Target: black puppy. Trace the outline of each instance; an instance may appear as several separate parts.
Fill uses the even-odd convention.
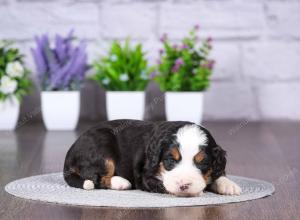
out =
[[[113,189],[118,190],[135,189],[139,189],[151,192],[168,193],[178,196],[199,196],[207,186],[217,193],[229,195],[237,195],[241,193],[240,187],[225,176],[225,169],[226,163],[225,152],[222,148],[218,146],[208,130],[198,125],[188,122],[150,122],[131,120],[116,120],[112,121],[103,122],[82,134],[69,150],[66,156],[64,168],[64,179],[71,186],[88,190],[93,189]]]

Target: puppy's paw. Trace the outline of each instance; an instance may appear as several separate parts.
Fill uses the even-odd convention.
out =
[[[91,190],[95,188],[93,181],[89,180],[85,180],[83,184],[83,189],[87,190]]]
[[[226,177],[225,176],[221,176],[216,180],[215,181],[212,185],[212,189],[217,193],[224,195],[240,195],[242,190],[241,189],[238,185]]]
[[[123,190],[130,189],[131,187],[131,183],[126,179],[122,177],[118,176],[113,176],[111,179],[111,187],[109,188],[116,190]]]

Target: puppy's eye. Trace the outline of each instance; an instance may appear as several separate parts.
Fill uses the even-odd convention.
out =
[[[166,170],[170,170],[174,168],[177,162],[174,158],[170,157],[167,158],[166,157],[163,161],[163,164]]]
[[[202,171],[205,172],[209,170],[211,166],[210,160],[211,159],[207,157],[203,157],[205,158],[200,161],[194,160],[195,166]]]
[[[210,164],[204,161],[202,161],[204,162],[196,163],[196,167],[201,170],[201,171],[206,172],[210,169]]]

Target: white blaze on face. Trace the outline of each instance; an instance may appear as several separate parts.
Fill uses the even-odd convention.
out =
[[[201,146],[207,145],[207,139],[206,135],[198,126],[194,125],[186,125],[179,129],[176,135],[177,141],[179,144],[179,149],[181,156],[181,160],[173,169],[169,171],[165,170],[165,171],[161,173],[161,178],[165,187],[167,191],[178,196],[196,196],[202,193],[206,185],[205,181],[200,170],[195,166],[194,161],[194,157],[199,151]]]

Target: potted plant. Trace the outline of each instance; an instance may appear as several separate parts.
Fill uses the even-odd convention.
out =
[[[208,58],[211,48],[211,38],[205,39],[199,46],[196,32],[199,26],[195,26],[189,33],[189,36],[184,38],[179,45],[172,45],[168,39],[166,34],[161,38],[164,48],[160,50],[160,59],[158,60],[157,71],[153,76],[154,80],[159,84],[161,90],[165,92],[165,98],[167,119],[172,121],[177,120],[184,120],[191,121],[195,123],[201,123],[203,111],[203,92],[210,86],[210,78],[212,71],[214,61]]]
[[[29,71],[24,66],[23,57],[17,48],[12,47],[12,43],[7,41],[0,41],[0,130],[11,130],[15,129],[19,115],[20,103],[24,95],[28,94],[31,85],[31,81],[29,79]]]
[[[87,66],[86,44],[82,41],[75,45],[74,41],[73,30],[65,37],[56,34],[54,43],[52,47],[47,34],[35,37],[36,47],[32,52],[36,66],[36,70],[42,91],[41,94],[41,100],[42,114],[45,125],[48,130],[70,130],[75,129],[78,122],[80,109],[80,87],[85,77]]]
[[[105,57],[98,61],[94,62],[94,69],[96,73],[91,79],[98,81],[99,85],[107,91],[106,96],[106,101],[108,120],[125,118],[130,119],[143,119],[145,96],[144,91],[149,81],[149,77],[148,76],[149,70],[143,49],[141,44],[137,44],[136,46],[132,47],[128,38],[123,46],[115,40],[112,44],[108,56]]]

